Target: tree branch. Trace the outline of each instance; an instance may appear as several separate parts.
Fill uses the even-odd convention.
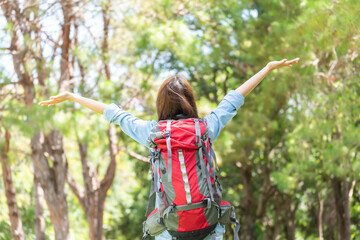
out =
[[[137,159],[138,160],[142,161],[143,162],[149,163],[149,159],[146,157],[131,151],[127,150],[126,148],[120,147],[119,150],[124,152],[128,154],[130,156]]]
[[[68,161],[66,161],[66,165],[67,171],[66,176],[66,180],[70,188],[75,195],[78,199],[80,204],[86,213],[87,210],[87,206],[84,197],[84,189],[78,184],[76,182],[73,178],[71,174],[69,169],[68,168]]]
[[[110,162],[107,168],[106,174],[100,184],[100,186],[101,190],[105,192],[108,190],[112,183],[115,175],[116,169],[116,158],[115,158],[118,151],[116,132],[115,126],[111,123],[110,126],[107,132],[109,141],[109,142]]]

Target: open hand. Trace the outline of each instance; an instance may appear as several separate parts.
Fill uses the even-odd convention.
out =
[[[273,61],[268,63],[267,66],[268,67],[270,71],[278,68],[285,67],[285,66],[292,67],[292,63],[293,64],[298,62],[300,58],[296,58],[292,60],[290,60],[284,59],[280,61]]]
[[[65,91],[67,92],[63,92],[55,96],[51,96],[50,99],[50,100],[39,102],[39,105],[45,106],[47,105],[48,107],[67,100],[71,99],[72,94],[73,93]]]

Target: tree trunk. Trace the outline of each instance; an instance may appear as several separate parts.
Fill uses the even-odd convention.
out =
[[[258,219],[262,219],[264,217],[266,210],[266,205],[268,201],[274,192],[271,186],[270,175],[270,169],[268,168],[266,168],[263,175],[264,176],[262,184],[260,191],[260,194],[257,206],[256,214],[256,218]]]
[[[108,53],[108,46],[109,26],[110,22],[109,11],[109,3],[102,5],[102,9],[103,25],[103,32],[104,36],[102,46],[103,60],[103,64],[105,75],[107,80],[111,80],[111,76],[109,64]]]
[[[1,150],[1,154],[2,172],[5,189],[5,193],[7,201],[12,232],[12,236],[14,240],[24,240],[24,235],[21,218],[20,216],[16,199],[16,194],[12,179],[11,170],[8,161],[8,155],[10,144],[10,138],[11,138],[10,134],[6,129],[4,139],[4,145],[0,144]],[[3,137],[3,135],[0,128],[0,136]]]
[[[351,238],[351,232],[350,228],[351,224],[350,215],[350,211],[349,184],[346,180],[347,179],[341,180],[336,177],[335,177],[330,181],[332,182],[333,194],[334,194],[337,217],[338,233],[339,239],[346,240],[350,240]]]
[[[322,222],[323,214],[323,201],[320,193],[318,191],[317,197],[318,195],[318,209],[319,207],[318,214],[318,230],[319,240],[322,240],[323,238],[323,226]]]
[[[103,220],[104,206],[108,189],[109,189],[115,177],[116,163],[115,157],[118,151],[115,125],[111,124],[108,131],[110,162],[103,180],[100,181],[96,169],[87,158],[87,144],[78,142],[82,166],[82,170],[84,182],[84,190],[73,179],[69,171],[67,175],[67,181],[71,189],[79,201],[85,213],[90,229],[89,236],[91,240],[103,240]]]
[[[280,197],[278,192],[277,191],[275,198],[275,215],[273,236],[273,240],[280,240],[280,236],[281,222],[281,214],[282,208],[281,197]]]
[[[61,4],[63,15],[62,35],[61,56],[60,68],[61,70],[60,81],[59,79],[58,86],[59,92],[67,91],[68,90],[72,91],[74,87],[74,83],[68,80],[72,80],[73,70],[72,65],[69,59],[69,53],[71,45],[70,33],[72,20],[74,16],[73,9],[73,4],[72,0],[61,0],[60,2]]]
[[[44,201],[44,194],[39,182],[38,178],[36,173],[34,173],[34,191],[35,209],[34,224],[36,240],[44,240],[46,239],[45,232],[45,228],[44,211],[43,207]],[[34,168],[35,170],[35,165]]]
[[[99,197],[100,189],[100,182],[96,171],[93,165],[88,161],[87,156],[87,143],[78,143],[80,152],[85,189],[85,198],[83,198],[84,202],[82,205],[86,206],[84,210],[89,225],[90,235],[90,240],[95,240],[102,239],[102,218],[101,221],[101,225],[99,226],[100,222],[99,215],[99,211],[101,208],[99,207],[100,201]]]
[[[296,228],[295,221],[295,215],[297,210],[298,204],[299,203],[294,203],[292,197],[286,194],[283,194],[284,201],[283,204],[284,215],[283,222],[285,235],[287,240],[295,240],[295,232]]]
[[[324,226],[326,226],[323,231],[324,235],[324,239],[329,240],[334,240],[339,238],[336,236],[337,220],[337,213],[336,209],[335,198],[333,193],[329,193],[329,195],[326,195],[326,198],[324,202],[324,216],[323,218]]]
[[[24,100],[27,105],[32,105],[32,102],[35,96],[35,94],[32,75],[28,72],[26,66],[26,62],[28,58],[28,48],[22,48],[22,47],[18,39],[20,24],[16,18],[16,14],[13,12],[19,13],[20,11],[15,3],[11,1],[6,1],[1,4],[1,6],[8,24],[12,24],[11,35],[11,41],[9,49],[11,53],[13,61],[13,66],[16,74],[18,78],[18,82],[23,86],[24,90]]]
[[[69,240],[69,228],[67,212],[67,204],[65,191],[66,167],[67,166],[62,141],[62,137],[58,131],[53,130],[46,136],[41,131],[34,135],[31,140],[32,155],[35,168],[34,170],[37,177],[44,192],[46,201],[50,212],[50,216],[54,227],[56,240]]]
[[[245,194],[243,212],[245,220],[243,226],[244,231],[242,239],[248,240],[252,240],[256,238],[255,237],[253,233],[253,225],[254,223],[252,215],[252,211],[254,203],[253,187],[252,182],[252,168],[251,163],[246,165],[244,163],[241,169],[242,169],[242,173],[244,190]]]

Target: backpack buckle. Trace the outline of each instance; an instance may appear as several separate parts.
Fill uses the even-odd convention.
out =
[[[171,132],[168,130],[167,129],[164,133],[164,134],[166,138],[171,137]]]
[[[165,226],[164,220],[163,217],[160,217],[157,221],[158,224]]]
[[[159,159],[160,157],[160,150],[156,150],[154,153],[154,157],[155,159]]]
[[[170,212],[174,212],[176,207],[177,206],[173,203],[171,203],[170,206]]]
[[[150,155],[149,156],[150,160],[158,159],[160,156],[160,151],[162,150],[159,149],[157,149],[153,152],[150,151]]]
[[[206,207],[207,208],[211,208],[211,200],[209,198],[205,198],[203,201],[203,203]]]

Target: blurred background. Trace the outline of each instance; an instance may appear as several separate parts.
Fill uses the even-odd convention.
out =
[[[300,62],[292,67],[273,71],[246,99],[245,103],[214,143],[220,165],[220,178],[224,191],[224,198],[235,206],[241,224],[240,239],[340,239],[345,240],[360,239],[360,82],[359,78],[360,16],[360,2],[356,0],[216,0],[132,0],[58,0],[54,1],[24,0],[2,0],[0,15],[0,146],[1,155],[0,208],[0,239],[110,239],[127,240],[140,238],[150,187],[150,181],[147,149],[131,139],[116,125],[109,125],[100,115],[70,101],[49,107],[41,107],[38,103],[65,90],[109,104],[116,103],[140,118],[147,120],[157,119],[155,104],[157,89],[165,78],[176,73],[181,73],[189,80],[196,93],[200,115],[205,116],[215,108],[229,90],[235,89],[272,60],[300,57]],[[232,231],[228,226],[225,239],[232,239]]]

